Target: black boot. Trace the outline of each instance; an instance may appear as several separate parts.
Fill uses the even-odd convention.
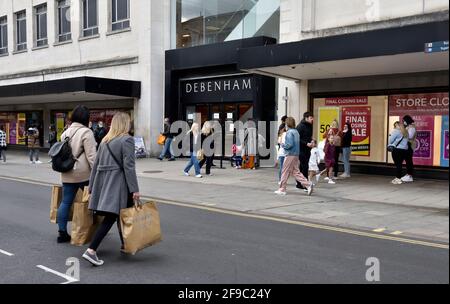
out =
[[[68,231],[59,231],[59,235],[57,239],[57,243],[67,243],[71,241],[71,236],[66,232]]]

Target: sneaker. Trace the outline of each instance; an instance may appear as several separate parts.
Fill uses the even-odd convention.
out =
[[[281,196],[286,196],[287,193],[280,190],[276,191],[274,193]]]
[[[163,161],[163,158],[159,157],[157,159],[161,161]]]
[[[412,176],[410,175],[405,175],[405,176],[401,178],[401,181],[404,183],[410,183],[414,182],[414,180]]]
[[[391,183],[395,185],[399,185],[403,184],[402,180],[398,178],[395,178]]]
[[[341,174],[340,177],[343,178],[350,178],[350,175],[349,175],[345,173],[343,174]]]
[[[40,161],[36,161],[36,164],[44,164]]]
[[[303,191],[306,193],[308,193],[308,188],[304,188]]]
[[[82,257],[89,262],[95,266],[102,266],[104,263],[104,261],[99,259],[97,256],[97,255],[95,252],[93,255],[88,252],[88,250],[86,250]]]
[[[307,192],[308,196],[311,196],[314,190],[314,186],[312,183],[309,188],[308,186]]]
[[[330,179],[329,177],[325,177],[327,178],[323,178],[325,179],[323,180],[327,182],[331,180]]]
[[[31,164],[35,164],[35,162],[33,161],[28,162]]]
[[[213,175],[211,172],[210,174],[206,174],[206,176],[211,177],[209,176],[213,176]]]
[[[202,178],[204,177],[200,174],[195,176],[197,178]]]
[[[191,175],[187,172],[183,171],[183,173],[185,176],[189,176]]]
[[[336,182],[331,179],[328,181],[328,184],[336,184]]]
[[[71,240],[71,236],[65,231],[59,231],[59,236],[57,238],[57,243],[61,244],[62,243],[69,243]]]
[[[172,158],[167,161],[176,161],[176,159],[174,158]]]

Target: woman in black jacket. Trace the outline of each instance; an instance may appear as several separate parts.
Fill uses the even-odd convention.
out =
[[[201,139],[202,145],[203,158],[200,162],[200,167],[201,169],[206,162],[206,174],[207,176],[211,176],[211,169],[213,161],[215,149],[213,134],[213,131],[211,122],[207,121],[204,125],[202,129]]]
[[[350,169],[351,169],[350,165],[350,161],[352,141],[352,128],[350,124],[346,123],[342,132],[342,151],[344,166],[344,173],[339,177],[343,178],[347,178],[351,177]]]

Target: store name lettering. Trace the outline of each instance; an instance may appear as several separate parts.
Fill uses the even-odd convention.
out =
[[[216,92],[225,91],[247,90],[251,90],[251,78],[239,80],[226,80],[210,81],[190,83],[186,83],[185,87],[185,91],[187,94],[194,93]]]
[[[434,98],[409,98],[397,99],[396,102],[396,107],[404,108],[407,107],[425,107],[429,106],[438,107],[445,107],[449,106],[449,98],[445,97],[441,99],[442,98]]]

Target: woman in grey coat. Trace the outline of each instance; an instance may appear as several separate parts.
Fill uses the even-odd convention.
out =
[[[84,258],[95,266],[101,266],[105,262],[98,258],[96,252],[100,244],[116,221],[117,222],[121,239],[123,245],[122,235],[120,233],[120,210],[133,206],[133,201],[140,199],[138,183],[135,168],[135,150],[134,139],[128,134],[130,130],[130,118],[128,114],[120,112],[113,117],[110,131],[102,141],[94,165],[90,178],[89,189],[91,194],[89,208],[97,214],[105,217],[101,225],[97,231],[89,248],[83,255]]]

